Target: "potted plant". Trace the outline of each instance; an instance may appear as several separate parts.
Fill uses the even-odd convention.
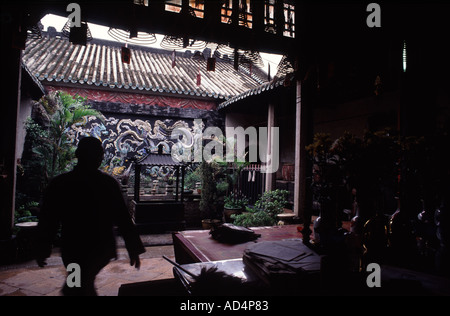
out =
[[[200,209],[200,214],[203,219],[202,221],[202,225],[204,229],[211,229],[212,225],[220,223],[219,216],[218,217],[217,197],[216,176],[215,169],[213,163],[203,162],[200,166],[200,173],[202,181],[202,187],[201,198],[199,207]]]
[[[269,191],[264,193],[256,203],[254,209],[246,207],[247,212],[239,215],[233,215],[231,216],[234,221],[234,224],[238,226],[249,227],[272,226],[276,225],[278,221],[278,215],[284,212],[284,209],[288,203],[287,198],[290,192],[283,190],[277,190],[273,191]]]
[[[392,130],[386,130],[375,132],[366,132],[363,138],[358,140],[350,135],[345,135],[336,142],[333,150],[339,157],[339,164],[346,181],[356,190],[357,205],[359,212],[352,221],[356,228],[361,227],[353,232],[362,237],[362,241],[366,250],[364,259],[372,262],[373,258],[380,260],[387,254],[388,246],[388,227],[389,217],[385,214],[391,214],[396,211],[399,200],[400,188],[399,178],[401,170],[402,158],[401,139]]]
[[[288,202],[287,198],[289,194],[289,191],[283,190],[276,190],[272,191],[265,192],[255,204],[255,208],[263,211],[269,214],[273,219],[275,223],[278,219],[277,216],[283,213],[286,206],[287,206]]]
[[[197,193],[201,194],[201,181],[202,181],[200,172],[200,168],[197,166],[191,166],[193,167],[189,167],[185,177],[184,188],[185,194],[188,194]]]
[[[233,223],[234,225],[244,227],[254,227],[275,226],[276,222],[270,214],[262,210],[247,208],[247,212],[237,215],[232,215]]]
[[[242,213],[245,209],[249,203],[249,200],[244,196],[237,194],[233,193],[224,198],[224,216],[225,222],[229,222],[232,220],[231,216],[234,215],[238,215]]]
[[[315,164],[320,180],[312,185],[318,186],[317,194],[321,207],[320,217],[315,221],[314,226],[315,240],[323,246],[332,245],[340,239],[336,238],[340,225],[340,213],[341,209],[339,203],[343,193],[355,191],[357,203],[355,210],[361,210],[352,221],[357,235],[372,236],[385,236],[376,239],[377,243],[374,247],[369,239],[365,238],[367,249],[381,252],[387,245],[385,241],[387,237],[386,227],[388,218],[383,214],[395,211],[396,207],[394,197],[399,192],[398,179],[401,154],[400,141],[398,137],[389,130],[375,132],[366,132],[363,138],[358,138],[348,133],[333,142],[327,134],[317,134],[313,143],[307,148]],[[365,228],[361,223],[366,223]]]
[[[319,211],[319,215],[314,222],[314,238],[315,242],[322,242],[335,232],[336,228],[337,216],[335,207],[336,205],[337,187],[341,180],[339,172],[338,157],[332,150],[333,142],[329,134],[319,133],[314,136],[314,142],[306,148],[314,165],[314,180],[312,184],[313,200],[318,205]]]

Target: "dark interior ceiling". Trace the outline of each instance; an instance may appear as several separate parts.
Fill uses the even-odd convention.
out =
[[[437,80],[449,80],[446,72],[439,69],[447,67],[450,59],[443,57],[449,54],[446,43],[449,29],[447,16],[450,8],[450,1],[376,1],[381,7],[381,28],[369,28],[366,23],[368,15],[367,6],[371,1],[326,1],[316,0],[294,1],[296,8],[296,39],[268,33],[261,27],[250,29],[238,25],[221,23],[217,8],[221,6],[219,0],[206,0],[205,17],[200,19],[179,13],[165,11],[165,2],[160,0],[149,0],[149,6],[134,5],[132,0],[78,0],[82,10],[82,19],[88,22],[127,30],[134,27],[143,32],[157,33],[182,37],[193,36],[197,39],[212,42],[228,44],[233,47],[292,56],[291,61],[298,60],[300,78],[319,76],[314,81],[319,82],[323,88],[321,93],[328,93],[330,99],[337,101],[358,98],[370,93],[376,76],[381,75],[386,89],[397,89],[401,70],[402,50],[403,41],[407,39],[410,50],[408,67],[419,69],[418,76],[432,76]],[[41,0],[35,1],[29,0],[3,3],[2,6],[10,6],[21,12],[29,24],[37,23],[44,15],[51,13],[68,17],[67,6],[71,1]],[[260,3],[264,0],[253,0]]]
[[[150,0],[148,6],[133,5],[133,0],[114,0],[110,1],[98,0],[91,1],[80,0],[78,1],[29,1],[28,6],[32,16],[33,22],[50,13],[62,16],[70,15],[66,10],[68,3],[73,2],[80,4],[82,11],[82,20],[106,26],[128,30],[132,27],[136,27],[138,31],[144,32],[178,36],[195,35],[195,39],[226,44],[243,49],[251,49],[263,52],[284,54],[295,46],[295,40],[281,36],[268,33],[262,30],[250,29],[234,25],[221,23],[217,14],[220,10],[220,1],[214,0],[206,0],[205,9],[205,18],[201,19],[178,13],[169,12],[165,10],[165,2],[161,0]],[[219,11],[214,11],[214,4],[219,4]]]
[[[47,14],[51,13],[68,17],[67,5],[72,2],[80,4],[82,11],[82,19],[88,22],[127,30],[135,26],[139,31],[180,36],[192,35],[200,40],[228,44],[232,47],[293,56],[308,60],[345,58],[352,59],[362,56],[361,52],[376,54],[376,50],[392,45],[392,41],[403,40],[408,37],[421,37],[427,39],[442,38],[448,29],[447,18],[450,7],[450,1],[376,1],[382,8],[381,14],[382,28],[370,28],[366,25],[367,5],[372,1],[324,1],[318,0],[294,1],[296,8],[296,39],[268,33],[255,21],[255,27],[251,29],[231,24],[220,23],[220,0],[206,0],[204,19],[193,18],[187,14],[173,13],[165,10],[165,0],[149,0],[149,6],[138,6],[133,4],[133,0],[79,0],[75,1],[39,0],[14,1],[6,0],[10,3],[1,5],[15,7],[23,11],[29,23],[34,24]],[[264,0],[253,0],[261,4]]]

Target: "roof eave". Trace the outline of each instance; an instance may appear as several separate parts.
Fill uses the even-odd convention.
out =
[[[275,79],[270,82],[265,83],[257,87],[235,96],[218,105],[218,111],[225,109],[233,104],[244,101],[250,97],[260,95],[285,86],[293,81],[293,77],[289,76],[283,76]]]

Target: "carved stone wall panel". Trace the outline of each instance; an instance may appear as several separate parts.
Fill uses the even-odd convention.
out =
[[[118,177],[129,177],[133,172],[131,158],[141,158],[150,153],[157,153],[161,145],[164,154],[170,154],[177,141],[171,138],[172,131],[177,128],[184,128],[194,133],[196,120],[201,120],[203,129],[212,126],[224,128],[224,118],[216,109],[216,103],[208,101],[137,94],[52,86],[47,86],[48,91],[63,91],[72,95],[77,95],[87,98],[89,104],[105,116],[104,121],[94,117],[87,118],[85,122],[72,126],[69,135],[73,143],[77,144],[80,139],[87,136],[95,137],[102,141],[105,151],[105,171],[109,172]],[[142,172],[151,177],[156,173],[153,167]]]

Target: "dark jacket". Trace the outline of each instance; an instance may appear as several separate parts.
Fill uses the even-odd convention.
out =
[[[40,215],[39,226],[38,258],[48,258],[51,253],[52,242],[61,223],[61,247],[62,257],[65,264],[74,263],[86,263],[117,258],[114,228],[116,224],[124,239],[128,253],[138,255],[146,252],[144,248],[128,210],[117,181],[112,177],[97,170],[88,170],[76,167],[72,172],[56,177],[47,188],[44,198]]]

